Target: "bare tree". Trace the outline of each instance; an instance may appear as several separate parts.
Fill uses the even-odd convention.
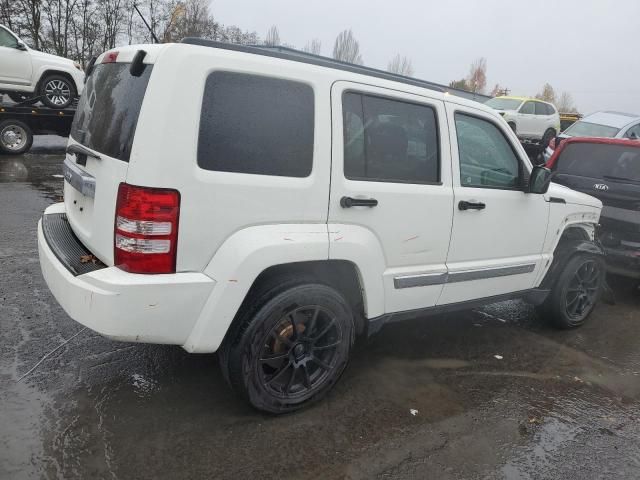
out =
[[[20,9],[20,13],[24,16],[25,24],[25,28],[31,38],[33,48],[40,49],[41,43],[41,0],[14,0],[13,7],[10,7],[10,14],[14,16],[14,7]]]
[[[333,50],[333,58],[345,62],[362,65],[363,61],[359,47],[359,43],[355,38],[351,30],[349,29],[341,32],[336,39]]]
[[[568,92],[564,91],[560,96],[556,104],[557,109],[561,112],[572,113],[577,111],[572,95]]]
[[[463,78],[463,79],[451,81],[449,84],[450,89],[451,88],[468,91],[469,89],[468,85],[467,84],[467,80]]]
[[[542,91],[536,94],[535,98],[546,101],[551,103],[555,103],[556,99],[555,92],[553,88],[549,83],[545,83],[543,87]]]
[[[321,42],[318,38],[314,38],[306,44],[303,48],[304,52],[316,55],[320,55],[321,53]]]
[[[414,72],[411,60],[408,57],[398,54],[388,63],[387,70],[390,72],[406,76],[413,76]]]
[[[466,82],[469,91],[475,93],[483,93],[485,89],[486,85],[486,75],[487,65],[486,58],[482,57],[475,60],[471,65],[469,75]]]
[[[264,41],[265,45],[272,46],[279,46],[281,42],[278,28],[276,25],[272,25],[269,29],[266,36]]]

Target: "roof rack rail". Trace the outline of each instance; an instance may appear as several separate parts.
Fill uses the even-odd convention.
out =
[[[341,61],[331,58],[313,54],[287,47],[258,45],[243,45],[221,42],[195,37],[185,37],[181,43],[235,51],[277,58],[361,74],[403,83],[444,93],[449,93],[469,99],[482,102],[492,97],[484,95],[457,89],[431,82],[373,68]]]

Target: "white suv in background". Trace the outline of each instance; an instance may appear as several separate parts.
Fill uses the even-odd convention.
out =
[[[64,202],[47,207],[38,227],[39,256],[44,278],[56,299],[73,319],[104,335],[118,340],[180,345],[189,352],[219,352],[221,368],[230,385],[256,408],[277,413],[292,411],[319,399],[340,379],[356,338],[378,331],[384,323],[518,297],[543,306],[546,318],[565,329],[581,325],[595,306],[604,278],[602,251],[593,239],[602,203],[593,197],[550,183],[550,170],[533,166],[512,130],[495,111],[476,102],[446,94],[425,82],[319,57],[186,38],[181,44],[127,46],[101,54],[89,75],[75,115],[64,164]]]
[[[542,149],[546,148],[551,140],[560,132],[560,116],[554,105],[534,98],[501,96],[488,100],[485,104],[497,110],[503,117],[521,140],[525,143],[532,143],[539,144]]]
[[[53,108],[67,108],[82,91],[84,84],[84,74],[79,64],[68,59],[31,49],[6,27],[0,24],[0,93],[7,93],[10,98],[17,102],[31,103],[40,100],[47,106]]]

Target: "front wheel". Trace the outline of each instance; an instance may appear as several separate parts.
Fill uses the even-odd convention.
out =
[[[602,292],[605,279],[605,270],[603,261],[597,256],[588,254],[577,254],[569,260],[565,268],[558,278],[548,298],[541,308],[541,312],[554,326],[564,329],[575,328],[581,326],[592,312]]]
[[[248,311],[239,318],[239,323],[226,340],[221,352],[221,365],[231,386],[257,409],[272,413],[286,413],[304,407],[321,398],[337,381],[347,365],[354,334],[353,315],[347,301],[333,288],[319,284],[304,284],[289,288],[270,298],[264,298],[264,302],[258,301],[262,306]]]
[[[47,106],[51,108],[61,109],[66,108],[71,105],[77,94],[76,89],[72,81],[67,77],[60,75],[52,75],[47,77],[46,77],[41,81],[39,90],[40,100]]]

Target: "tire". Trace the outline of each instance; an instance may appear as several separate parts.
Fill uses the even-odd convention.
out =
[[[288,413],[307,406],[321,399],[337,382],[347,365],[355,331],[352,311],[343,296],[328,285],[305,283],[281,288],[279,293],[273,295],[278,289],[269,289],[244,308],[224,342],[220,352],[220,362],[223,373],[231,387],[255,408],[262,411],[277,414]]]
[[[42,103],[48,107],[58,109],[66,108],[72,104],[77,94],[75,86],[72,80],[67,77],[60,75],[48,75],[40,81],[38,91]]]
[[[24,153],[30,149],[33,142],[33,133],[27,124],[17,120],[8,120],[0,122],[0,152],[6,154],[12,154],[16,155]]]
[[[555,137],[556,133],[553,129],[548,129],[544,134],[541,140],[540,147],[540,151],[543,152],[548,147],[551,140]]]
[[[548,319],[553,326],[562,329],[570,329],[582,326],[592,312],[602,293],[606,274],[604,263],[600,257],[594,255],[580,253],[573,256],[569,261],[553,286],[550,295],[540,309],[541,314]]]
[[[13,92],[8,94],[9,98],[14,102],[19,103],[22,105],[27,106],[33,104],[38,100],[32,97],[36,94],[30,93]]]

